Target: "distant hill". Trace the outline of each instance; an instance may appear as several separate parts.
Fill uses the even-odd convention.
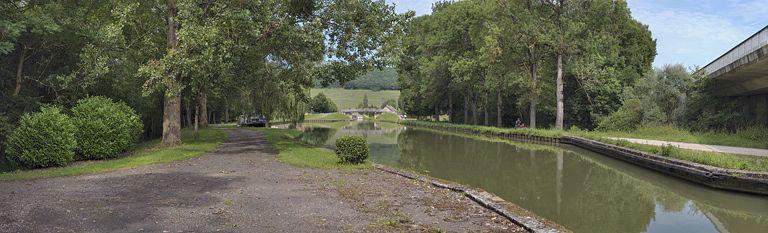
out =
[[[379,91],[363,90],[349,90],[338,88],[312,88],[309,94],[313,97],[322,92],[338,106],[339,110],[352,108],[356,108],[363,100],[364,96],[368,96],[369,105],[375,106],[379,106],[384,102],[391,99],[397,101],[400,94],[400,90],[383,90]]]
[[[399,86],[397,78],[397,71],[393,68],[385,68],[382,70],[375,70],[371,71],[366,74],[346,83],[342,85],[335,83],[328,86],[328,87],[333,88],[337,88],[341,87],[345,89],[357,89],[372,90],[376,91],[381,90],[399,90]],[[318,88],[323,88],[319,83],[315,85]]]

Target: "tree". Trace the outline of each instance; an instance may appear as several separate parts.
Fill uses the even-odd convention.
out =
[[[338,111],[338,109],[336,105],[332,100],[328,98],[321,92],[312,99],[309,104],[310,111],[316,113],[329,113]]]

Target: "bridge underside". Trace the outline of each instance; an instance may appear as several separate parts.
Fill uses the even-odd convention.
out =
[[[708,77],[716,79],[716,84],[713,88],[712,92],[717,95],[722,96],[751,96],[768,94],[768,44],[759,49],[708,75]]]

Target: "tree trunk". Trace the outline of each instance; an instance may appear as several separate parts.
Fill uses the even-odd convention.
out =
[[[436,102],[434,106],[434,121],[439,122],[440,120],[439,116],[440,116],[439,110],[439,106],[437,102]]]
[[[477,100],[477,95],[475,94],[473,94],[472,101],[472,111],[473,125],[478,125],[478,117]]]
[[[531,46],[529,49],[530,74],[532,83],[532,94],[530,103],[529,108],[529,128],[536,128],[537,112],[538,95],[537,70],[537,62],[536,55],[535,46]]]
[[[453,113],[454,115],[453,106],[453,97],[452,93],[449,93],[449,101],[448,106],[449,104],[448,117],[449,117],[448,121],[452,123],[454,123],[454,118]]]
[[[198,97],[198,101],[201,113],[205,113],[200,115],[201,119],[200,120],[200,128],[204,128],[208,127],[209,123],[208,111],[207,104],[207,94],[204,88],[201,88]]]
[[[484,115],[484,125],[487,126],[489,125],[489,115],[488,110],[489,112],[488,101],[488,93],[485,93],[485,96],[483,100],[484,101],[483,105]]]
[[[185,122],[187,127],[188,127],[192,125],[192,121],[191,117],[192,115],[192,111],[190,107],[190,102],[191,102],[188,98],[185,105],[186,106],[185,109]]]
[[[497,127],[502,127],[502,119],[503,115],[502,102],[502,97],[501,90],[497,91],[497,100],[496,104],[497,110]]]
[[[23,76],[23,71],[24,65],[26,58],[27,49],[24,45],[20,45],[21,49],[20,47],[21,53],[20,51],[19,59],[17,64],[16,77],[16,85],[13,94],[13,96],[18,96],[20,92],[22,86]]]
[[[557,68],[556,91],[557,104],[556,109],[556,117],[555,128],[561,130],[563,129],[564,115],[564,101],[563,90],[564,86],[563,79],[563,66],[562,62],[563,56],[561,52],[557,56]]]
[[[180,96],[177,91],[171,90],[166,90],[164,97],[163,128],[163,137],[162,141],[164,146],[171,146],[179,144],[181,135],[180,128]],[[174,19],[176,16],[176,5],[174,0],[168,0],[167,3],[167,42],[170,49],[174,50],[178,48],[177,27]],[[177,80],[174,76],[166,87],[169,89],[174,88],[178,88]]]
[[[199,136],[199,133],[200,109],[199,105],[196,105],[195,108],[194,130],[195,140],[198,140]]]
[[[464,102],[464,120],[463,118],[464,124],[469,124],[469,122],[468,111],[470,106],[469,105],[469,98],[468,94],[465,94],[464,97],[465,101]]]

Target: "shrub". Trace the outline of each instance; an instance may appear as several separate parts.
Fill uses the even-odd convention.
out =
[[[117,103],[108,98],[96,96],[80,100],[72,110],[75,126],[77,127],[76,138],[78,145],[78,154],[81,159],[99,159],[116,157],[120,153],[126,150],[137,140],[139,135],[142,131],[143,126],[139,117],[133,109],[121,102]]]
[[[600,121],[597,129],[601,131],[631,131],[637,129],[638,125],[642,123],[643,114],[643,110],[639,101],[635,99],[630,99],[623,104],[617,111],[602,119]]]
[[[75,127],[70,118],[66,115],[62,113],[60,108],[56,107],[43,107],[40,112],[29,114],[25,114],[21,119],[18,127],[8,136],[6,144],[6,157],[18,165],[29,168],[35,168],[57,166],[65,165],[73,160],[77,146],[75,138]]]
[[[328,98],[321,92],[310,101],[309,106],[311,111],[315,113],[327,113],[336,112],[338,109],[335,103],[333,103],[331,99]]]
[[[335,151],[336,155],[340,158],[343,163],[349,163],[358,164],[364,162],[368,158],[369,154],[369,148],[365,139],[361,137],[357,136],[344,136],[337,139],[335,143],[336,148]]]

